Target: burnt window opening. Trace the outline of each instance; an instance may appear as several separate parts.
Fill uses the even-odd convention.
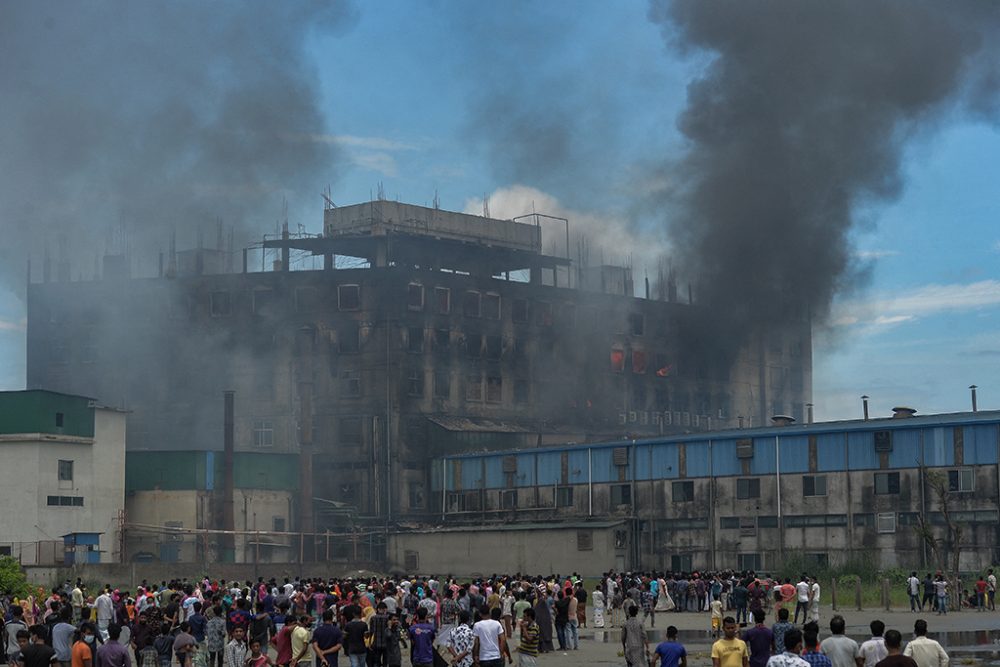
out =
[[[528,341],[524,338],[515,338],[512,342],[512,351],[514,359],[519,360],[523,360],[528,358]]]
[[[556,507],[571,507],[574,503],[574,490],[572,486],[559,486],[555,488],[554,497]]]
[[[463,297],[463,312],[464,316],[477,318],[481,316],[481,296],[479,292],[475,291],[466,291]]]
[[[486,355],[487,359],[495,361],[501,359],[503,348],[501,336],[486,336]]]
[[[435,398],[446,399],[450,398],[451,378],[450,373],[443,371],[438,371],[434,373],[434,388],[433,390]]]
[[[350,285],[342,285],[338,286],[338,307],[340,311],[355,311],[360,309],[360,285],[348,284]]]
[[[407,306],[410,311],[421,311],[424,307],[424,287],[418,283],[408,283],[407,300]]]
[[[55,412],[55,426],[58,428],[64,428],[64,413],[60,412]]]
[[[973,468],[961,468],[963,469],[951,470],[948,471],[948,483],[949,491],[955,493],[966,493],[975,491],[975,477]]]
[[[630,314],[628,318],[629,332],[631,336],[644,336],[645,320],[644,315],[637,313],[633,314]]]
[[[593,531],[587,530],[582,530],[577,532],[577,551],[588,551],[593,550]]]
[[[470,401],[482,401],[482,378],[480,374],[469,374],[466,379],[466,399]]]
[[[320,303],[318,290],[314,287],[300,287],[295,290],[295,305],[297,312],[310,312],[316,310]]]
[[[74,477],[74,461],[70,460],[58,460],[58,481],[67,481],[72,482]]]
[[[451,313],[451,304],[450,302],[451,292],[450,288],[439,287],[435,287],[435,301],[437,313],[446,315]]]
[[[631,403],[632,407],[642,410],[646,409],[647,399],[647,387],[643,380],[637,380],[632,386],[632,399]]]
[[[357,325],[341,327],[338,331],[338,350],[340,354],[358,354],[360,347],[360,330]]]
[[[407,392],[409,396],[422,397],[424,392],[424,373],[420,370],[412,370],[408,372],[407,385]]]
[[[409,505],[410,509],[425,509],[425,488],[422,482],[411,481],[408,485],[409,493]]]
[[[341,445],[357,446],[362,444],[362,419],[359,417],[343,417],[339,419],[338,426],[339,441]]]
[[[808,497],[827,496],[827,475],[817,475],[813,476],[802,476],[803,496]]]
[[[632,488],[630,484],[618,484],[610,486],[610,502],[612,507],[627,505],[631,505],[632,501]]]
[[[482,305],[483,315],[485,319],[497,320],[501,319],[501,298],[499,294],[493,293],[488,293],[484,295]]]
[[[469,358],[477,359],[482,356],[483,337],[481,333],[472,333],[466,332],[466,347]]]
[[[346,370],[341,372],[341,395],[344,397],[361,397],[361,386],[360,371]]]
[[[551,326],[553,322],[552,309],[552,304],[547,302],[536,302],[535,308],[536,318],[536,324],[539,326]]]
[[[624,371],[625,361],[625,351],[620,345],[613,345],[610,354],[610,359],[611,371],[617,373],[621,373]]]
[[[647,367],[647,358],[645,350],[632,350],[632,371],[636,374],[645,374]]]
[[[407,350],[410,353],[419,354],[423,352],[424,348],[424,329],[419,327],[408,327]]]
[[[493,376],[488,376],[486,383],[486,402],[497,403],[502,402],[502,377],[498,375]]]
[[[210,293],[210,309],[212,317],[218,317],[229,316],[231,313],[231,294],[227,291],[218,291]]]
[[[450,346],[450,330],[446,329],[437,329],[434,333],[434,349],[439,352],[443,352],[448,350]]]
[[[274,291],[268,288],[257,288],[252,291],[251,296],[251,309],[254,314],[267,314],[275,302]]]
[[[517,508],[517,489],[509,489],[499,491],[500,507],[503,510],[513,510]]]
[[[516,323],[522,323],[527,322],[529,318],[528,311],[528,301],[525,299],[514,299],[512,302],[512,321]]]
[[[274,446],[274,424],[272,420],[268,419],[258,419],[253,421],[252,429],[253,445],[258,448],[268,448]]]
[[[272,526],[273,532],[285,532],[286,528],[286,522],[285,517],[279,516],[272,516]]]
[[[357,488],[355,484],[347,483],[343,483],[339,485],[339,493],[341,501],[354,502],[357,500]]]

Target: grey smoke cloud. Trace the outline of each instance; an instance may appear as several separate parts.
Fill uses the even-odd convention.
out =
[[[285,195],[294,206],[306,201],[320,207],[318,192],[335,175],[336,147],[312,138],[325,132],[313,68],[304,52],[310,34],[344,30],[353,23],[353,8],[348,2],[179,1],[138,3],[106,0],[93,2],[0,2],[0,217],[0,284],[13,289],[23,281],[25,258],[49,246],[55,259],[61,245],[72,258],[74,278],[84,266],[89,275],[95,255],[110,247],[111,230],[120,226],[128,231],[134,251],[164,249],[174,228],[181,243],[193,244],[198,228],[213,242],[217,218],[247,234],[273,228]]]
[[[700,76],[688,85],[686,107],[676,124],[690,144],[680,160],[666,162],[678,186],[662,198],[683,272],[695,281],[700,301],[709,305],[705,322],[729,348],[746,341],[748,333],[791,323],[805,307],[822,322],[834,295],[861,275],[852,262],[848,236],[857,204],[893,200],[902,192],[901,157],[906,142],[955,110],[987,114],[996,106],[1000,5],[974,2],[806,2],[768,1],[748,3],[677,0],[651,3],[650,14],[675,52],[708,54],[711,59]]]

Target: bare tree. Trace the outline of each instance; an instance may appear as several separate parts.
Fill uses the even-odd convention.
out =
[[[925,471],[924,476],[928,488],[934,499],[942,516],[945,529],[943,535],[939,536],[927,514],[923,511],[918,514],[915,529],[928,548],[937,567],[949,582],[953,592],[952,600],[961,606],[961,591],[959,577],[960,558],[964,526],[955,521],[950,509],[951,491],[947,472],[939,471]]]

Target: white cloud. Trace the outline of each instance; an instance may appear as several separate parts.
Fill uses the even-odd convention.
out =
[[[931,284],[904,291],[890,297],[858,301],[843,302],[835,306],[832,321],[835,326],[863,326],[874,329],[882,328],[948,312],[968,312],[1000,306],[1000,280],[985,280],[964,284]]]
[[[571,236],[570,245],[570,258],[576,261],[578,257],[578,240],[585,237],[589,248],[589,265],[594,266],[600,264],[631,265],[634,270],[634,280],[637,287],[642,281],[648,268],[652,282],[655,278],[656,269],[667,250],[666,244],[647,232],[638,234],[625,217],[609,212],[581,211],[566,207],[554,196],[527,185],[515,185],[498,189],[487,195],[491,218],[509,219],[534,212],[568,219]],[[543,252],[562,256],[566,254],[565,232],[561,222],[542,220]],[[476,215],[483,215],[483,201],[479,196],[465,200],[464,212]]]
[[[13,321],[0,319],[0,332],[6,331],[17,332],[26,332],[26,319],[22,319],[18,321]]]
[[[352,163],[360,167],[381,173],[388,177],[395,177],[398,172],[395,158],[387,153],[379,152],[359,152],[351,155],[350,159]]]
[[[901,253],[896,250],[890,250],[885,249],[881,250],[859,250],[854,253],[856,258],[863,260],[876,260],[899,255]]]
[[[401,151],[418,150],[418,145],[398,141],[382,137],[369,137],[350,135],[313,134],[309,136],[313,141],[334,144],[346,147],[382,151]]]

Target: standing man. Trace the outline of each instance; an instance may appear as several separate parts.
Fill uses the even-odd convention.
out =
[[[766,617],[764,610],[755,610],[753,614],[755,625],[744,633],[742,639],[748,646],[750,655],[749,660],[750,667],[765,667],[770,657],[774,644],[772,631],[764,623]]]
[[[793,623],[797,625],[799,622],[799,615],[801,611],[804,624],[808,620],[808,616],[810,599],[810,586],[807,575],[803,574],[799,582],[795,585],[796,593],[796,605],[794,614]],[[785,620],[787,623],[787,614]]]
[[[995,599],[997,584],[997,579],[993,572],[993,569],[989,569],[987,576],[987,585],[988,607],[991,610],[995,610]]]
[[[810,590],[809,615],[809,620],[817,624],[818,625],[820,617],[820,599],[821,589],[819,581],[817,577],[813,576],[810,580],[811,581]]]
[[[668,626],[666,633],[666,640],[657,645],[652,654],[649,667],[657,667],[657,659],[659,659],[659,667],[687,667],[687,655],[685,647],[677,641],[677,628],[674,626]]]
[[[539,649],[540,629],[538,625],[535,621],[535,613],[533,609],[529,607],[523,611],[523,616],[520,624],[520,644],[518,649],[519,657],[519,667],[536,667]]]
[[[500,616],[500,609],[495,607],[491,612],[490,618],[479,621],[472,627],[475,638],[473,649],[474,662],[483,667],[502,667],[505,657],[510,664],[512,659],[506,640],[503,627],[499,620]]]
[[[863,667],[873,667],[887,657],[888,653],[883,636],[885,625],[881,620],[873,620],[870,625],[872,637],[861,644],[859,649],[860,657],[864,660]]]
[[[71,667],[71,662],[73,638],[77,630],[75,626],[70,623],[72,616],[72,610],[68,607],[62,607],[58,613],[58,621],[53,625],[51,633],[52,646],[56,653],[56,657],[59,662],[61,667]]]
[[[72,590],[71,594],[72,616],[72,623],[78,626],[82,619],[82,611],[84,604],[84,596],[80,580],[78,579],[76,584]]]
[[[801,631],[793,627],[783,635],[784,643],[783,651],[772,656],[768,660],[767,667],[810,667],[808,663],[799,656],[802,650],[802,635]],[[787,609],[781,610],[787,613]]]
[[[903,652],[904,656],[912,658],[919,667],[948,667],[949,657],[938,642],[927,637],[927,624],[925,620],[919,618],[914,625],[914,639],[908,642]]]
[[[101,667],[132,667],[130,655],[127,647],[120,644],[118,640],[121,634],[121,626],[114,623],[107,625],[108,640],[97,649],[97,664]]]
[[[833,667],[857,667],[857,661],[860,656],[860,650],[857,642],[844,634],[846,623],[844,618],[838,614],[833,617],[830,622],[830,628],[832,635],[821,642],[820,647],[821,651],[829,657]]]
[[[802,659],[809,663],[810,667],[833,667],[829,657],[819,651],[818,630],[818,625],[812,622],[808,622],[803,628],[803,637],[804,649],[801,655]]]
[[[746,643],[737,637],[737,625],[734,617],[726,617],[723,621],[723,629],[724,637],[714,642],[711,651],[711,655],[713,667],[749,667],[749,653]]]
[[[920,593],[920,581],[916,575],[916,571],[912,571],[909,578],[907,580],[907,590],[909,597],[911,612],[922,611],[922,605],[919,597]]]
[[[877,663],[876,667],[917,667],[917,663],[912,658],[902,655],[902,640],[901,633],[896,630],[889,630],[885,632],[885,642],[888,654],[886,658]]]
[[[103,641],[108,639],[108,628],[114,615],[114,605],[108,588],[105,588],[95,601],[95,606],[98,630]]]
[[[921,603],[921,609],[936,609],[935,598],[935,593],[934,582],[931,574],[929,572],[923,580],[923,597]]]
[[[415,667],[432,667],[434,660],[434,651],[433,644],[435,633],[434,626],[427,622],[427,611],[425,607],[418,607],[416,613],[416,622],[409,627],[409,634],[411,641],[411,664]],[[364,667],[364,656],[362,652],[361,660],[356,663],[352,654],[351,667]]]
[[[343,634],[341,630],[334,622],[334,610],[329,608],[323,611],[322,622],[313,633],[312,640],[312,647],[316,657],[316,667],[329,667],[331,664],[336,667],[340,650],[343,644]]]

